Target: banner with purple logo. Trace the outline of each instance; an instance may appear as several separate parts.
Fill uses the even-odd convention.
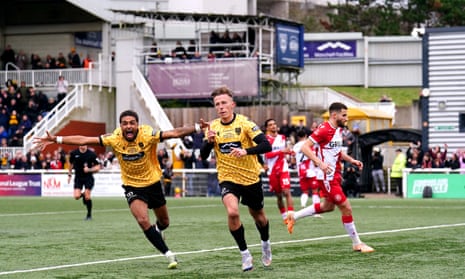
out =
[[[344,41],[308,41],[304,42],[304,57],[312,59],[322,59],[345,58],[356,58],[356,45],[357,45],[355,40],[346,40]]]
[[[41,196],[41,174],[12,174],[2,173],[0,176],[0,196]]]
[[[157,98],[162,99],[182,99],[209,98],[213,90],[222,86],[226,86],[234,91],[235,96],[257,96],[259,80],[258,73],[258,61],[255,59],[244,60],[240,59],[229,59],[206,62],[181,63],[165,64],[152,64],[148,65],[148,80],[151,87]]]

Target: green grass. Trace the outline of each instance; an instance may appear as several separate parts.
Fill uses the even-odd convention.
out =
[[[346,93],[355,98],[360,100],[364,102],[378,102],[380,98],[384,95],[390,97],[397,106],[411,106],[413,100],[418,100],[419,96],[420,88],[411,87],[405,88],[375,88],[353,87],[331,87],[332,89],[337,91]]]
[[[89,222],[83,221],[85,213],[82,203],[71,198],[36,198],[2,197],[0,201],[0,278],[60,278],[64,279],[81,278],[463,278],[465,271],[463,260],[465,253],[465,200],[351,199],[356,224],[362,240],[376,249],[376,253],[364,254],[351,252],[351,243],[342,226],[338,210],[324,215],[323,219],[309,218],[299,220],[292,235],[288,234],[276,207],[274,198],[266,198],[266,210],[269,218],[273,251],[272,269],[264,269],[260,263],[259,236],[245,207],[240,207],[249,247],[255,258],[255,270],[243,274],[240,267],[240,255],[227,228],[225,211],[219,198],[189,198],[168,200],[171,224],[165,235],[169,248],[178,254],[179,265],[177,270],[167,270],[167,260],[153,249],[138,227],[123,198],[94,198],[94,219]]]

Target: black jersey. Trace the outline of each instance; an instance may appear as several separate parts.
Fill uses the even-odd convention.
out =
[[[79,149],[76,149],[72,151],[71,150],[69,160],[70,164],[72,164],[75,171],[76,178],[77,177],[81,177],[92,176],[92,172],[86,173],[85,174],[83,170],[84,168],[85,163],[86,164],[88,168],[92,168],[94,166],[100,164],[97,160],[97,156],[92,150],[91,152],[88,148],[83,154]]]

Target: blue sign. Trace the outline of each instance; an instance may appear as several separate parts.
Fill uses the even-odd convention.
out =
[[[278,67],[293,67],[302,68],[304,67],[303,52],[303,41],[304,29],[302,25],[298,26],[279,23],[280,24],[276,24],[276,63]]]
[[[312,59],[320,59],[343,58],[356,58],[356,40],[349,40],[347,41],[310,41],[304,42],[304,57]]]
[[[102,32],[98,31],[99,32],[76,32],[75,35],[75,45],[77,45],[101,49],[102,47]]]

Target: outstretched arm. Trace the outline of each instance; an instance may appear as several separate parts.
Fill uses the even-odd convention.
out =
[[[91,137],[79,135],[62,136],[58,136],[52,135],[47,131],[45,137],[35,137],[33,141],[34,145],[40,149],[44,148],[48,145],[54,143],[62,144],[79,145],[100,145],[100,141],[99,137]]]
[[[201,129],[204,129],[209,127],[209,123],[204,121],[203,119],[200,119],[199,123],[195,123],[193,126],[187,127],[179,127],[172,130],[162,132],[162,139],[179,138],[189,135],[195,132],[200,132]]]

